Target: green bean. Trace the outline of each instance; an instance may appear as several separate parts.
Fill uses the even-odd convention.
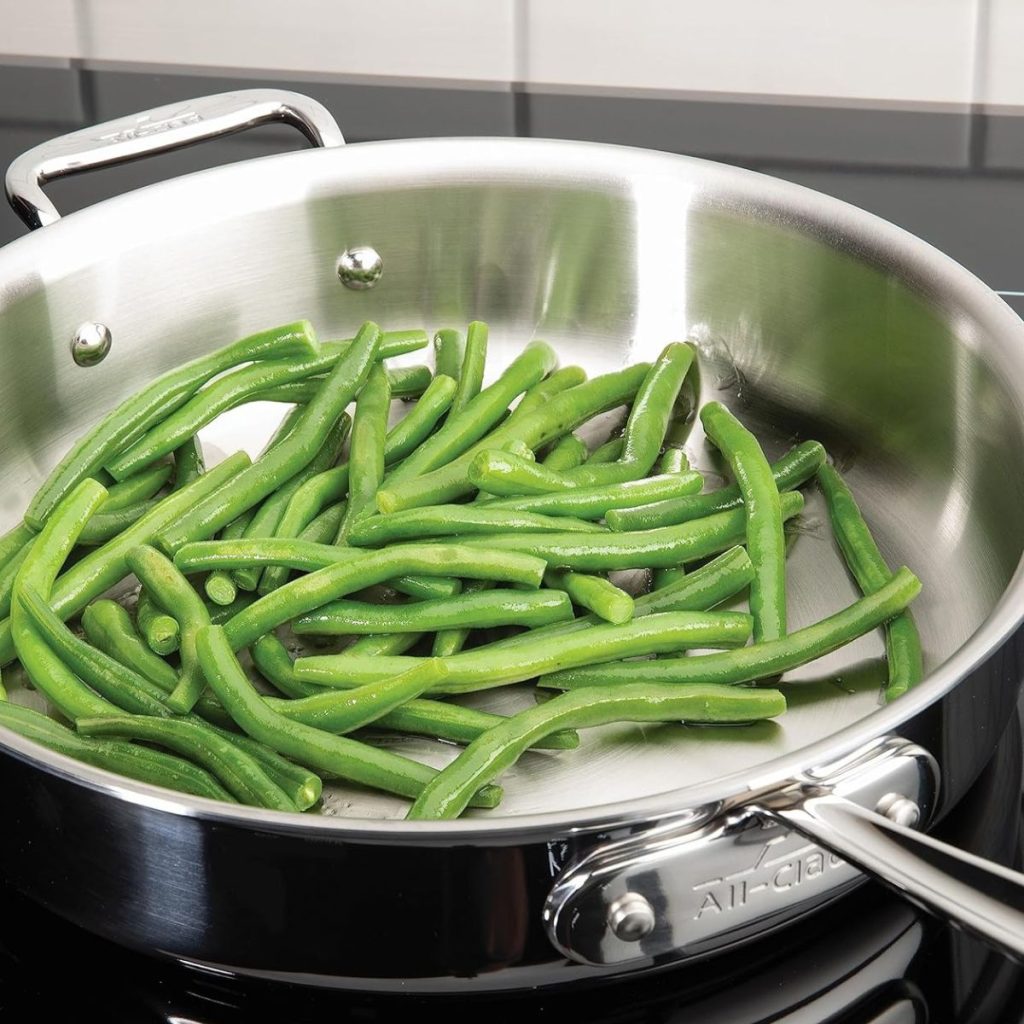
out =
[[[673,447],[665,450],[658,464],[658,472],[663,474],[684,472],[690,469],[690,462],[684,449]]]
[[[175,689],[179,680],[175,669],[151,650],[142,639],[126,610],[115,601],[104,599],[90,604],[83,613],[82,622],[89,644],[79,643],[69,657],[74,659],[81,677],[94,686],[93,675],[99,680],[98,690],[105,686],[104,674],[110,675],[118,672],[110,661],[131,672],[131,676],[125,675],[122,681],[124,688],[130,685],[145,692],[161,701]],[[232,720],[211,695],[204,694],[196,706],[196,712],[209,722],[229,726]],[[133,710],[112,696],[117,691],[112,687],[104,693],[126,710]],[[61,642],[71,648],[65,634]]]
[[[121,604],[109,599],[103,599],[89,603],[82,616],[82,625],[89,642],[93,648],[128,668],[154,685],[165,695],[173,691],[178,681],[177,673],[173,667],[153,652],[137,632],[129,614]]]
[[[740,689],[710,685],[694,685],[683,690],[670,686],[624,685],[597,691],[566,693],[516,715],[469,745],[455,760],[445,767],[415,800],[406,817],[411,820],[456,819],[467,806],[469,796],[482,785],[492,781],[512,765],[536,738],[561,727],[586,728],[621,722],[667,722],[732,723],[773,718],[785,712],[787,702],[780,691]]]
[[[627,369],[598,377],[553,395],[544,405],[532,409],[521,416],[514,412],[502,425],[463,452],[458,458],[423,476],[387,483],[378,493],[378,506],[382,512],[393,512],[408,508],[451,501],[475,489],[468,476],[468,467],[478,451],[489,448],[501,448],[509,441],[520,440],[535,450],[547,442],[563,435],[591,418],[628,400],[635,394],[648,370],[648,364],[637,364]],[[485,389],[475,401],[479,401],[491,389]]]
[[[708,611],[737,594],[748,586],[753,574],[753,569],[746,551],[740,547],[733,547],[686,576],[660,590],[641,595],[634,599],[634,618],[668,611]],[[598,615],[590,614],[566,623],[556,624],[496,641],[489,646],[496,650],[517,645],[528,640],[567,635],[585,630],[604,621]]]
[[[431,655],[435,657],[447,657],[457,653],[462,650],[471,632],[469,628],[460,625],[456,628],[441,630],[436,633],[432,644]],[[491,589],[494,585],[493,581],[485,580],[470,580],[464,585],[463,596],[481,592]],[[350,647],[347,653],[369,653],[355,651]],[[380,652],[384,653],[402,653],[400,652]]]
[[[544,583],[548,587],[564,591],[574,604],[578,605],[594,613],[604,620],[614,623],[623,623],[629,621],[634,615],[634,600],[630,595],[603,577],[567,571],[548,570],[545,574]]]
[[[384,451],[385,465],[401,459],[426,438],[448,408],[456,386],[454,380],[446,376],[438,376],[407,416],[387,434]],[[346,463],[320,473],[303,483],[290,499],[274,535],[281,538],[298,537],[303,531],[329,503],[341,500],[348,493],[349,467]],[[270,566],[264,571],[259,587],[260,593],[269,593],[287,581],[289,571],[286,567]],[[332,541],[337,531],[333,531],[324,541]],[[338,516],[339,525],[344,514]]]
[[[427,766],[384,750],[292,722],[272,710],[252,686],[238,662],[224,628],[210,625],[198,631],[197,645],[209,685],[240,727],[253,738],[309,767],[326,774],[414,799],[436,772]],[[483,806],[495,806],[500,798],[500,788],[488,787],[475,796]]]
[[[633,530],[644,530],[673,525],[741,507],[742,497],[738,486],[734,485],[706,494],[697,494],[635,507],[625,507],[609,512],[605,519],[611,528],[618,531]],[[825,461],[825,450],[817,441],[808,441],[795,447],[771,467],[773,477],[780,492],[793,489],[811,477]]]
[[[132,548],[150,541],[159,528],[174,520],[204,496],[214,491],[249,462],[245,453],[236,453],[189,485],[165,498],[149,514],[104,546],[96,549],[80,560],[58,578],[54,587],[51,603],[55,610],[65,621],[128,574],[126,555]],[[0,621],[0,664],[7,664],[14,656],[10,620]]]
[[[742,508],[673,526],[645,531],[596,535],[569,533],[538,533],[465,539],[460,543],[478,550],[484,544],[490,552],[530,552],[557,567],[586,572],[605,571],[618,569],[671,567],[717,553],[745,538],[745,518]],[[803,499],[799,492],[788,492],[782,496],[781,507],[784,520],[791,518],[803,509]]]
[[[150,428],[125,450],[119,449],[106,467],[118,480],[184,444],[219,415],[248,401],[268,400],[269,389],[294,381],[301,387],[303,378],[332,369],[353,346],[353,342],[326,343],[315,350],[310,350],[297,359],[272,359],[247,365],[215,380]],[[382,335],[378,357],[385,358],[388,354],[387,335]],[[310,401],[311,395],[285,395],[281,401]],[[315,383],[313,391],[318,391],[324,378]],[[422,373],[417,373],[418,383],[423,383]]]
[[[387,488],[393,488],[402,481],[408,481],[457,459],[498,423],[512,400],[544,377],[557,363],[557,357],[552,348],[544,342],[534,340],[517,356],[495,382],[478,394],[457,414],[452,411],[439,431],[427,439],[388,475]],[[381,507],[382,511],[390,511],[386,504]]]
[[[319,776],[300,765],[293,763],[265,745],[254,740],[246,735],[228,730],[207,722],[205,727],[214,731],[237,748],[245,752],[257,762],[269,778],[288,795],[299,811],[305,811],[314,806],[321,798],[323,785]]]
[[[275,810],[298,811],[296,804],[264,771],[260,764],[246,752],[202,724],[178,719],[161,720],[139,716],[114,716],[102,718],[81,719],[75,724],[79,733],[90,738],[124,738],[143,741],[165,747],[206,769],[241,803]]]
[[[357,522],[375,509],[375,496],[383,479],[385,462],[384,453],[390,398],[390,391],[385,374],[378,367],[369,376],[357,400],[350,456],[349,490],[346,511],[335,539],[336,544],[346,544],[349,535]]]
[[[238,589],[237,585],[229,572],[225,570],[219,570],[209,574],[204,583],[204,589],[210,601],[223,607],[229,605],[237,599]],[[239,539],[245,536],[245,532],[256,513],[256,509],[250,509],[234,520],[221,531],[220,540],[227,540]]]
[[[94,480],[87,478],[76,485],[56,507],[33,543],[15,578],[11,617],[14,646],[26,674],[39,691],[68,718],[116,713],[115,706],[89,689],[51,649],[35,628],[25,608],[23,594],[32,589],[48,600],[55,580],[83,525],[106,498],[106,490]]]
[[[120,482],[114,483],[107,488],[108,498],[100,508],[99,514],[105,514],[138,504],[154,497],[171,478],[174,466],[167,462],[161,462],[148,467]]]
[[[836,614],[781,638],[738,650],[674,659],[573,669],[544,677],[538,685],[558,689],[572,689],[583,686],[630,682],[677,683],[709,682],[727,684],[741,683],[776,675],[809,662],[830,652],[881,625],[904,610],[920,590],[920,582],[909,570],[903,568],[883,587]]]
[[[892,575],[850,490],[836,470],[827,463],[818,468],[817,482],[826,500],[835,535],[846,562],[862,593],[869,594],[879,590],[891,579]],[[893,700],[923,679],[923,659],[919,634],[909,611],[904,611],[885,626],[888,670],[888,683],[885,694],[887,701]]]
[[[210,624],[209,612],[199,595],[171,562],[154,548],[144,545],[136,548],[128,555],[128,564],[153,598],[164,610],[175,617],[180,625],[181,671],[177,685],[167,699],[166,704],[173,712],[186,713],[194,707],[204,688],[204,681],[196,650],[196,635],[200,628]]]
[[[480,321],[473,321],[468,325],[464,354],[458,379],[458,388],[451,406],[450,416],[454,417],[465,409],[481,390],[485,367],[488,341],[488,325]]]
[[[620,625],[605,623],[577,633],[526,638],[515,646],[515,658],[504,657],[505,648],[478,647],[443,660],[449,671],[448,678],[436,686],[433,693],[467,693],[531,679],[572,667],[589,665],[650,654],[713,646],[733,646],[747,642],[750,632],[750,616],[740,612],[672,612],[648,615]],[[413,666],[417,659],[405,656],[372,658],[327,656],[301,658],[294,664],[297,678],[322,685],[348,688],[390,677]]]
[[[657,460],[671,417],[675,402],[693,360],[694,352],[691,346],[674,342],[666,347],[649,370],[638,391],[624,431],[622,455],[618,461],[596,465],[590,462],[563,473],[548,472],[537,466],[531,473],[514,458],[499,459],[494,452],[480,452],[470,467],[470,479],[477,487],[495,494],[538,493],[633,480],[645,476]]]
[[[312,696],[289,702],[287,720],[336,734],[348,733],[379,721],[390,712],[401,707],[442,681],[447,674],[442,659],[422,658],[408,671],[395,677],[346,691],[347,703],[332,699],[329,693]]]
[[[578,519],[549,517],[526,512],[495,511],[470,505],[441,505],[381,515],[365,520],[354,528],[348,541],[356,547],[375,547],[399,540],[415,540],[427,537],[482,534],[487,535],[508,532],[572,532],[584,534],[608,534],[604,527]]]
[[[109,512],[99,511],[88,522],[79,537],[79,545],[94,547],[104,544],[118,535],[155,509],[158,503],[157,499],[149,499]]]
[[[161,611],[143,589],[139,594],[136,612],[138,628],[151,650],[158,655],[165,656],[178,650],[180,641],[180,629],[177,620],[172,616]]]
[[[541,463],[545,469],[561,472],[583,464],[587,456],[587,449],[585,444],[572,433],[568,433],[555,444],[544,458]]]
[[[624,445],[624,439],[620,436],[611,439],[601,445],[592,452],[585,463],[592,466],[616,462],[621,456]]]
[[[682,566],[664,567],[657,568],[653,571],[652,590],[659,590],[669,585],[682,579],[686,576],[686,569]]]
[[[315,720],[319,728],[330,731],[335,723],[335,713],[343,723],[348,712],[346,691],[340,692],[300,681],[295,676],[292,660],[283,644],[271,633],[260,638],[251,648],[253,660],[263,677],[292,700],[265,698],[271,708],[287,718],[309,725]],[[502,716],[434,699],[413,699],[377,721],[376,725],[399,732],[425,735],[460,744],[469,743],[483,732],[504,721]],[[547,749],[573,749],[579,745],[579,737],[571,731],[561,731],[537,742],[535,747]],[[318,700],[305,702],[300,701],[315,695]],[[403,637],[407,634],[393,634],[394,637]]]
[[[458,381],[463,362],[465,347],[465,339],[459,331],[452,329],[442,329],[437,331],[434,337],[435,371],[437,375],[446,375],[454,381]]]
[[[345,549],[325,547],[325,567],[291,582],[257,601],[229,622],[225,628],[237,649],[247,646],[259,637],[280,625],[335,599],[403,574],[453,573],[459,577],[493,579],[522,584],[535,588],[539,586],[545,566],[543,561],[531,556],[502,554],[496,557],[486,551],[464,545],[436,543],[420,545],[398,545],[368,554],[355,555],[355,560],[333,564],[326,562],[326,551],[351,553]],[[180,562],[187,567],[194,553],[185,548]],[[262,541],[262,545],[295,544],[291,542]]]
[[[513,411],[510,418],[522,419],[526,414],[544,406],[555,395],[583,383],[587,380],[587,373],[579,366],[567,366],[554,371],[525,392]]]
[[[327,378],[323,376],[315,376],[280,384],[261,390],[253,396],[254,400],[293,404],[307,404],[318,395]],[[425,392],[432,380],[432,374],[429,367],[419,365],[389,369],[385,373],[393,398],[410,400],[419,397]]]
[[[572,619],[573,613],[569,597],[561,590],[515,591],[511,589],[466,594],[438,601],[412,602],[400,605],[373,605],[366,602],[343,600],[332,602],[295,620],[292,627],[296,634],[359,635],[399,632],[425,632],[462,626],[469,628],[488,628],[501,625],[538,626]]]
[[[745,513],[747,548],[756,572],[750,586],[749,605],[754,621],[754,642],[775,640],[787,635],[787,619],[785,568],[785,541],[780,495],[770,466],[757,440],[723,404],[711,401],[702,407],[700,415],[707,438],[718,447],[729,464],[742,494]]]
[[[374,363],[380,332],[375,324],[366,322],[351,347],[337,362],[327,382],[320,392],[304,409],[293,432],[268,450],[249,468],[159,534],[157,543],[170,553],[190,540],[211,536],[248,508],[252,507],[302,470],[323,446],[332,428],[351,399],[360,389]]]
[[[158,687],[102,652],[95,649],[68,629],[37,591],[30,587],[23,587],[19,599],[33,628],[47,645],[77,677],[118,708],[135,714],[168,717],[170,713],[163,703],[163,694]]]
[[[206,473],[205,459],[198,435],[194,434],[174,449],[173,455],[175,476],[174,483],[174,489],[179,489]]]
[[[455,379],[442,375],[434,377],[427,389],[405,417],[389,431],[385,439],[384,453],[385,465],[389,466],[405,458],[427,439],[443,415],[449,410],[456,388]]]
[[[124,401],[83,436],[53,470],[30,503],[25,519],[33,528],[39,528],[58,503],[78,482],[100,469],[108,460],[155,423],[162,420],[187,401],[206,380],[239,363],[266,358],[280,359],[290,355],[305,356],[315,354],[317,345],[311,326],[306,320],[259,333],[182,365],[162,375]]]
[[[24,522],[20,522],[0,539],[0,571],[6,567],[12,559],[21,554],[34,539],[37,531]]]
[[[82,737],[38,712],[7,702],[0,702],[0,724],[41,745],[63,755],[135,780],[201,797],[234,802],[230,794],[206,771],[180,758],[128,742],[93,740]]]
[[[423,634],[414,632],[394,633],[371,634],[360,637],[345,648],[342,654],[388,655],[404,653],[414,647]]]
[[[323,445],[306,467],[299,471],[286,483],[266,498],[256,510],[244,529],[243,536],[247,538],[274,536],[291,498],[304,483],[331,467],[340,455],[352,421],[344,412],[331,427]],[[256,590],[261,573],[260,569],[243,569],[232,574],[232,580],[238,588],[248,591]],[[371,372],[379,372],[377,367]]]
[[[14,589],[14,583],[19,569],[30,553],[35,534],[26,544],[8,560],[0,571],[0,617],[7,617],[10,613]],[[9,644],[9,634],[7,638]]]

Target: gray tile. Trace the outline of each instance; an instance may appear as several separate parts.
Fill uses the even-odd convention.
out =
[[[872,212],[920,236],[964,265],[995,290],[1024,291],[1024,254],[1019,241],[1024,235],[1024,179],[1005,176],[978,176],[907,174],[862,171],[824,171],[778,165],[763,168],[767,172],[803,184]]]
[[[0,127],[4,124],[42,123],[73,126],[83,122],[84,112],[78,70],[69,66],[0,65]]]
[[[683,99],[542,94],[530,92],[523,97],[528,134],[623,144],[726,159],[781,159],[845,164],[932,167],[966,167],[969,155],[969,117],[967,112],[909,111],[702,101]]]
[[[89,86],[94,102],[94,120],[100,121],[171,102],[234,89],[278,87],[304,93],[323,103],[336,117],[347,140],[353,141],[396,138],[483,135],[509,136],[515,132],[512,92],[444,88],[308,82],[194,75],[112,71],[88,71]],[[248,132],[243,138],[260,137]]]
[[[981,119],[981,160],[986,168],[1000,170],[1024,170],[1024,116],[1004,115],[984,115]]]

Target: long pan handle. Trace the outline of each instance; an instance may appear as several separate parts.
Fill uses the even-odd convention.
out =
[[[958,849],[827,791],[820,795],[810,795],[790,807],[759,807],[761,814],[784,824],[824,847],[896,891],[915,904],[978,937],[1017,960],[1024,960],[1024,875]]]

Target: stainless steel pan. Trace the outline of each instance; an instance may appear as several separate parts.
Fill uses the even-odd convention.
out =
[[[670,338],[694,338],[704,354],[699,398],[727,400],[777,454],[797,436],[821,438],[841,460],[890,561],[910,565],[925,583],[917,606],[929,677],[888,708],[879,702],[883,646],[872,636],[791,676],[791,709],[780,722],[737,730],[626,726],[594,730],[575,753],[529,753],[507,778],[503,808],[441,825],[403,822],[400,802],[340,785],[330,790],[321,817],[284,815],[190,799],[107,775],[2,734],[0,870],[20,888],[59,913],[123,943],[225,970],[367,988],[505,988],[612,977],[727,948],[811,911],[862,879],[853,863],[1013,953],[1024,954],[1021,878],[932,842],[921,833],[957,802],[985,763],[1015,706],[1020,678],[1024,485],[1024,325],[989,289],[950,259],[890,224],[816,192],[722,165],[649,151],[554,141],[472,139],[341,145],[341,134],[321,106],[294,94],[258,91],[199,100],[77,133],[28,153],[8,171],[10,199],[35,232],[0,251],[2,517],[13,523],[47,469],[89,422],[158,372],[254,329],[308,315],[324,336],[342,336],[368,316],[388,326],[438,325],[480,317],[492,323],[492,371],[537,334],[594,374],[652,354]],[[273,119],[292,121],[327,148],[247,162],[154,185],[61,219],[40,190],[46,180]],[[791,559],[791,621],[803,626],[855,598],[813,496]],[[266,408],[253,406],[209,431],[208,448],[257,447],[273,424]],[[104,324],[112,340],[107,358],[88,370],[74,364],[68,342],[105,334],[82,324]],[[440,764],[454,752],[423,740],[400,740],[402,752]],[[688,448],[710,473],[715,467],[696,430]],[[529,696],[500,697],[505,712]]]

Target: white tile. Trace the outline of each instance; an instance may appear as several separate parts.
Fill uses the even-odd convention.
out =
[[[979,102],[991,106],[1024,106],[1024,3],[1020,0],[988,0],[989,4],[985,38],[981,42],[979,52],[982,61]]]
[[[446,79],[506,83],[512,80],[514,68],[513,0],[433,0],[429,3],[412,3],[402,0],[290,0],[174,0],[83,0],[82,6],[88,59],[109,61],[191,65],[300,73],[332,73],[355,77]]]
[[[79,34],[77,29],[75,0],[34,0],[27,4],[19,0],[0,0],[0,54],[23,57],[41,57],[74,58],[79,56]]]
[[[975,11],[975,0],[718,0],[714,2],[647,0],[616,3],[601,0],[524,0],[528,5],[524,61],[528,82],[567,87],[639,88],[733,94],[839,98],[870,101],[965,103],[971,101]]]

